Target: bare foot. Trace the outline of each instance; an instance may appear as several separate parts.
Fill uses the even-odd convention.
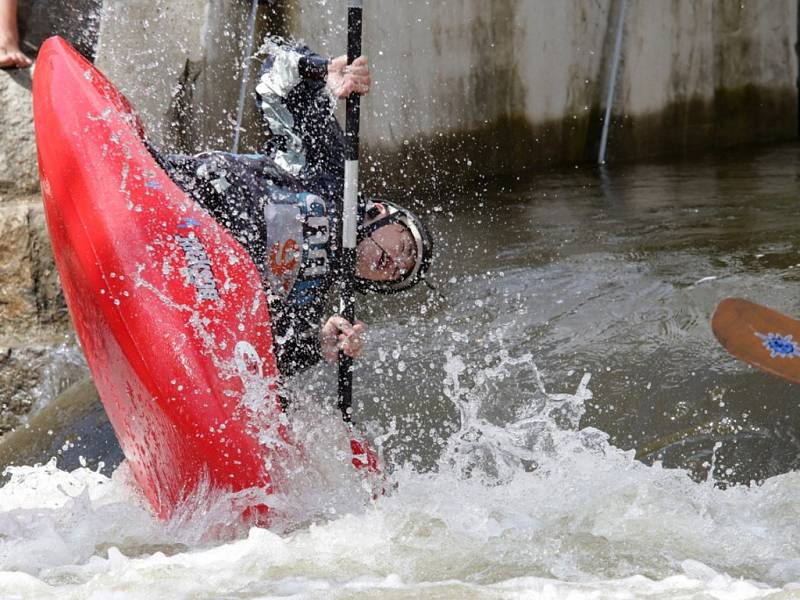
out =
[[[32,62],[29,58],[22,53],[16,40],[0,35],[0,68],[25,68],[30,66]]]

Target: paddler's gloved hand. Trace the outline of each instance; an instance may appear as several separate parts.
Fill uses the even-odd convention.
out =
[[[361,56],[354,60],[351,65],[347,66],[347,55],[329,60],[326,85],[337,98],[346,98],[353,92],[363,95],[368,93],[371,85],[371,77],[366,57]]]
[[[354,358],[360,356],[363,349],[363,341],[360,336],[366,329],[364,322],[358,321],[353,325],[340,315],[332,315],[321,329],[320,336],[322,353],[326,360],[330,362],[337,360],[339,349],[347,355]]]

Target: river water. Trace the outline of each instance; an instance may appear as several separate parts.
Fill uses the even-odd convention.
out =
[[[296,418],[316,444],[314,477],[303,477],[291,497],[276,498],[282,517],[273,530],[209,534],[210,517],[180,518],[165,524],[152,518],[121,465],[110,478],[84,467],[68,473],[53,464],[15,468],[0,494],[0,597],[5,598],[749,598],[800,598],[800,491],[797,388],[733,360],[713,339],[708,320],[722,297],[742,296],[794,315],[800,314],[800,219],[796,207],[800,185],[800,146],[788,145],[684,162],[612,167],[602,173],[586,166],[488,183],[477,191],[428,200],[439,253],[432,276],[438,291],[416,290],[412,297],[370,299],[360,310],[369,325],[367,356],[359,362],[355,384],[357,416],[381,449],[387,470],[384,495],[373,501],[347,466],[347,453],[324,444],[335,424],[333,369],[321,367],[292,383],[298,396]]]

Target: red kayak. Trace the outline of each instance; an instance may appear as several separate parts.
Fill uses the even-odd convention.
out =
[[[267,300],[257,271],[248,254],[206,211],[182,192],[151,156],[143,142],[143,127],[127,101],[105,77],[61,38],[47,39],[38,56],[33,87],[34,113],[42,192],[54,254],[70,313],[98,390],[132,472],[157,514],[168,518],[195,490],[237,491],[255,487],[270,492],[270,469],[280,465],[280,446],[289,445],[275,389],[278,374],[273,354]]]

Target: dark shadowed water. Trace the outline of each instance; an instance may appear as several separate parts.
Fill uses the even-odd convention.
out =
[[[418,292],[430,302],[424,315],[398,301],[371,301],[374,343],[385,358],[368,360],[361,373],[383,368],[381,375],[362,375],[370,387],[381,388],[380,380],[391,382],[392,392],[363,408],[384,423],[400,420],[409,440],[396,442],[398,455],[426,465],[434,456],[413,438],[429,439],[434,447],[447,438],[446,425],[458,419],[453,405],[441,391],[446,352],[457,354],[476,370],[494,362],[503,350],[513,357],[531,353],[549,389],[574,389],[585,372],[590,374],[593,397],[580,424],[607,432],[614,446],[635,450],[643,460],[690,467],[698,477],[706,477],[716,442],[715,478],[746,483],[796,468],[800,460],[798,388],[737,362],[715,341],[708,322],[717,303],[727,296],[740,296],[800,316],[800,146],[790,145],[675,163],[612,166],[602,171],[584,166],[488,185],[477,194],[432,201],[438,255],[433,277],[444,299],[436,302],[434,293]],[[520,409],[514,389],[531,383],[511,377],[482,410],[500,425]]]

